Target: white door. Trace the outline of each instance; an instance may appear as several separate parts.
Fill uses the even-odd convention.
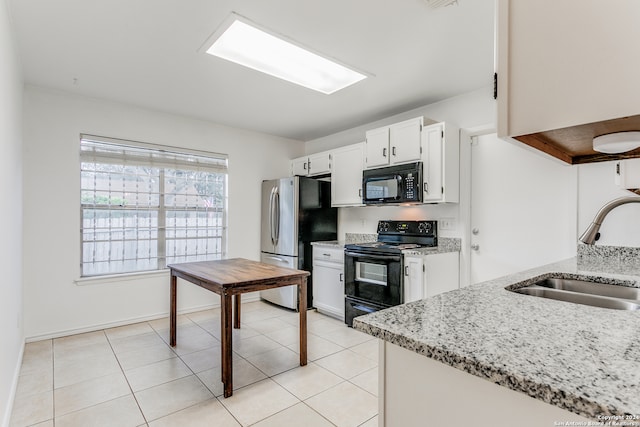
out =
[[[523,147],[518,143],[501,140],[493,134],[474,137],[471,146],[471,188],[470,283],[472,284],[575,256],[576,250],[577,174],[575,168]]]

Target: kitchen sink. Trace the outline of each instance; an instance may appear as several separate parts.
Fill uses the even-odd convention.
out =
[[[586,280],[559,278],[546,278],[532,284],[520,287],[515,286],[507,287],[510,291],[522,294],[592,306],[623,310],[640,310],[640,288],[636,288],[595,282]]]

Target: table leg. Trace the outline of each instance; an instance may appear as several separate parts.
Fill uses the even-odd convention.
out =
[[[224,398],[229,397],[233,394],[232,373],[232,296],[223,294],[221,297],[221,349],[222,371],[222,380],[224,388]]]
[[[240,325],[241,319],[240,321],[241,309],[241,296],[240,294],[236,294],[233,298],[234,298],[234,322],[233,324],[235,329],[240,329]]]
[[[300,365],[304,367],[307,363],[307,278],[303,277],[298,287],[299,303],[298,307],[300,318],[300,325],[299,329],[300,335]]]
[[[171,273],[170,280],[170,343],[171,346],[176,346],[177,312],[177,277]]]

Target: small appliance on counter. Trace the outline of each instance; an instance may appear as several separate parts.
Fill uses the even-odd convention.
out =
[[[404,303],[403,287],[404,267],[403,251],[426,247],[437,247],[437,221],[429,221],[379,221],[377,230],[379,239],[375,242],[345,245],[345,322],[348,326],[352,326],[354,317]]]
[[[310,178],[295,176],[281,179],[262,181],[261,234],[261,261],[265,263],[312,272],[312,253],[311,242],[337,240],[337,208],[331,208],[331,183]],[[260,292],[261,298],[279,305],[293,309],[297,308],[297,290],[295,286],[287,286]],[[308,307],[312,308],[312,275],[307,278],[307,295]]]

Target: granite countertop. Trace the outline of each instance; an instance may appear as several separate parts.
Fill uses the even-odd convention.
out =
[[[438,295],[431,298],[394,307],[354,319],[353,328],[469,373],[586,417],[598,420],[598,416],[613,415],[640,416],[640,311],[627,311],[599,308],[519,294],[505,290],[505,286],[529,284],[539,277],[560,273],[564,275],[599,277],[602,281],[617,283],[627,286],[640,287],[640,264],[622,263],[618,266],[581,254],[579,249],[578,257]]]
[[[461,238],[444,238],[440,237],[438,240],[438,246],[434,247],[427,247],[416,249],[407,250],[403,251],[404,254],[413,255],[426,255],[453,252],[460,252],[461,242]],[[344,244],[351,244],[371,242],[375,242],[377,239],[377,235],[373,234],[356,234],[346,233],[345,240],[323,241],[312,242],[310,245],[333,248],[344,248]]]

